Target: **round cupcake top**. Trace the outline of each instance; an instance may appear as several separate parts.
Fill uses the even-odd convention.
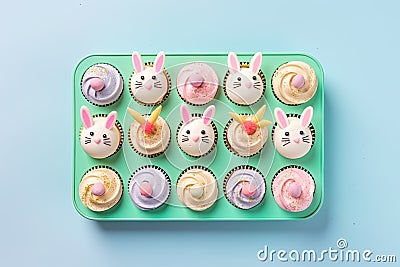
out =
[[[178,129],[177,135],[177,139],[179,147],[187,154],[194,157],[198,157],[203,156],[209,153],[215,146],[217,138],[217,131],[215,126],[212,121],[213,117],[215,113],[215,108],[213,105],[208,107],[204,112],[202,116],[192,116],[189,109],[186,105],[181,105],[181,116],[183,121]]]
[[[218,77],[215,71],[208,65],[204,63],[195,62],[190,64],[185,65],[180,71],[177,78],[177,86],[178,92],[182,99],[187,102],[191,104],[198,105],[203,105],[209,102],[213,99],[217,92],[219,86],[219,82]]]
[[[99,106],[104,106],[109,105],[117,101],[122,94],[123,86],[123,81],[121,76],[117,69],[112,66],[108,64],[97,64],[90,67],[84,74],[82,78],[81,87],[82,93],[87,100],[92,103]]]
[[[276,203],[283,209],[292,212],[299,212],[304,210],[308,208],[312,202],[315,189],[315,184],[313,179],[311,175],[304,169],[300,167],[294,166],[285,167],[278,171],[273,180],[272,186],[272,190]]]
[[[100,159],[108,157],[116,153],[122,144],[123,136],[122,128],[117,120],[117,112],[115,111],[110,112],[107,116],[102,116],[92,117],[88,107],[82,106],[80,112],[83,125],[80,134],[80,143],[84,151],[90,156],[94,158]]]
[[[165,52],[159,52],[155,59],[154,63],[151,65],[144,65],[141,56],[137,51],[132,54],[132,61],[134,69],[134,73],[131,75],[129,88],[132,96],[139,104],[146,105],[156,105],[162,102],[166,97],[167,99],[170,89],[170,81],[164,69],[165,57]]]
[[[231,112],[228,114],[234,119],[229,122],[225,131],[225,141],[228,147],[236,154],[240,156],[247,157],[251,156],[258,153],[263,147],[267,140],[268,136],[268,131],[266,127],[272,123],[267,120],[261,120],[264,114],[266,109],[266,105],[264,105],[253,115],[241,115]]]
[[[119,177],[118,173],[110,168],[103,167],[99,167],[90,170],[84,175],[80,183],[79,188],[79,192],[80,198],[82,202],[85,206],[93,211],[104,211],[109,209],[116,205],[120,199],[123,191],[123,187],[120,176]]]
[[[162,170],[155,166],[146,166],[139,169],[133,174],[129,183],[129,191],[130,197],[135,205],[142,210],[146,210],[155,209],[159,207],[165,203],[170,193],[170,182],[169,178],[166,173]]]
[[[177,192],[179,200],[186,206],[191,209],[195,211],[201,211],[206,209],[213,205],[217,198],[218,194],[218,188],[217,183],[215,177],[211,171],[205,168],[199,166],[195,166],[190,168],[183,171],[178,180],[177,185]]]
[[[151,115],[142,115],[136,111],[132,109],[128,108],[128,111],[135,120],[130,127],[129,136],[129,140],[132,147],[136,152],[143,156],[149,157],[153,157],[158,155],[163,152],[167,149],[170,142],[170,137],[171,135],[169,126],[165,120],[159,116],[162,108],[163,107],[159,106],[153,111]]]
[[[224,192],[227,199],[232,205],[241,209],[249,209],[254,207],[260,203],[263,199],[265,194],[266,188],[265,182],[264,178],[260,172],[253,167],[249,166],[242,166],[234,169],[229,173],[225,181],[225,190]]]
[[[310,106],[305,108],[301,116],[294,116],[288,117],[282,109],[276,108],[274,112],[277,123],[274,127],[272,136],[274,145],[277,151],[283,156],[290,159],[296,159],[302,157],[308,153],[312,147],[314,140],[314,129],[311,124],[311,122],[313,115],[313,108]]]
[[[290,105],[295,105],[304,103],[308,101],[313,97],[316,92],[318,85],[318,80],[316,76],[315,72],[312,67],[305,63],[300,61],[293,61],[282,65],[278,68],[274,74],[272,79],[272,83],[273,91],[277,98],[284,103]]]
[[[262,54],[259,52],[254,55],[251,60],[250,64],[243,64],[241,65],[236,54],[231,51],[228,56],[228,62],[229,70],[226,75],[224,81],[224,91],[228,99],[232,102],[238,105],[251,105],[257,102],[262,96],[264,92],[265,88],[265,80],[264,76],[260,70],[262,62]]]

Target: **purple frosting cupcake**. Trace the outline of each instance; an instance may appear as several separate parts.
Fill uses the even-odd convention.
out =
[[[155,166],[145,166],[140,168],[132,174],[129,184],[129,194],[132,201],[137,207],[143,210],[149,210],[158,208],[166,202],[169,196],[170,192],[170,180],[168,176],[165,171]]]
[[[247,210],[252,208],[258,205],[263,199],[265,195],[266,189],[266,185],[265,180],[263,176],[260,171],[255,168],[251,166],[238,166],[230,171],[227,175],[224,182],[224,193],[227,200],[234,206],[240,209]]]

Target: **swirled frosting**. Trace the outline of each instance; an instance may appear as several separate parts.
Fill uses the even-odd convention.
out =
[[[312,202],[315,189],[315,184],[313,179],[309,173],[304,170],[297,167],[291,167],[283,170],[277,173],[273,181],[272,188],[273,193],[275,201],[282,209],[293,212],[299,212],[304,210],[308,208]]]
[[[131,124],[130,131],[130,143],[137,152],[142,155],[147,156],[155,156],[165,151],[168,147],[170,140],[170,129],[164,118],[158,117],[155,123],[154,131],[152,134],[146,135],[143,130],[142,126],[136,120]],[[146,121],[150,115],[143,115]]]
[[[159,169],[155,167],[150,166],[141,169],[136,172],[132,175],[131,180],[129,184],[129,192],[131,199],[135,205],[139,208],[143,210],[148,210],[157,208],[164,204],[168,198],[170,191],[170,183],[168,179],[165,174]],[[142,190],[146,190],[143,194]]]
[[[261,202],[265,194],[266,189],[264,177],[260,173],[255,170],[251,169],[237,169],[230,174],[227,178],[225,182],[225,195],[229,202],[235,206],[242,209],[248,209],[252,208],[257,205]],[[251,189],[249,193],[249,186]]]
[[[253,134],[249,135],[246,131],[243,125],[235,121],[231,121],[227,129],[226,136],[227,141],[231,149],[235,153],[241,156],[248,157],[258,153],[263,147],[267,140],[268,136],[268,132],[267,128],[263,127],[262,128],[258,127]],[[245,120],[250,120],[250,115],[249,117]]]
[[[180,71],[177,78],[177,87],[179,94],[186,102],[197,105],[201,105],[205,104],[209,102],[213,99],[217,92],[219,86],[219,82],[218,77],[214,70],[208,65],[204,63],[195,62],[197,63],[193,63],[185,65]]]
[[[116,205],[120,199],[122,195],[123,188],[122,183],[118,174],[114,171],[108,168],[98,168],[91,170],[84,175],[80,183],[79,188],[79,192],[80,198],[82,202],[85,206],[93,211],[104,211],[109,209]],[[103,185],[103,194],[97,195],[92,192],[92,187],[95,185],[99,184],[99,183]]]
[[[318,85],[318,80],[315,72],[312,67],[305,63],[300,61],[293,61],[282,65],[277,69],[273,76],[272,80],[272,84],[273,90],[277,98],[286,104],[293,105],[300,104],[304,103],[308,101],[313,97],[316,92]]]
[[[123,82],[122,78],[117,69],[112,66],[108,64],[96,64],[88,69],[84,74],[82,79],[81,88],[83,94],[87,100],[96,105],[102,106],[110,104],[118,100],[121,95],[123,88]]]
[[[202,168],[192,168],[182,173],[178,181],[177,186],[177,192],[179,200],[186,206],[191,209],[197,211],[201,211],[206,209],[213,205],[217,198],[218,194],[218,188],[216,180],[212,173]]]

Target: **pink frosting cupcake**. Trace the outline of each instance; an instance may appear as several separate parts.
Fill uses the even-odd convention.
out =
[[[315,185],[314,180],[310,173],[302,167],[296,166],[289,166],[281,169],[276,173],[273,179],[272,186],[272,191],[275,200],[278,205],[283,209],[287,211],[294,212],[299,212],[304,210],[308,208],[312,202],[315,189]]]
[[[195,62],[197,63],[193,63],[185,65],[180,71],[177,78],[177,86],[178,92],[180,96],[183,100],[189,104],[196,105],[202,105],[206,104],[212,100],[216,94],[219,86],[219,82],[218,77],[215,71],[208,65],[204,63]]]

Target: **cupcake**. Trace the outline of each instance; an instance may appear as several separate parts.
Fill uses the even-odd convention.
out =
[[[232,112],[228,112],[232,118],[228,123],[225,128],[224,133],[224,141],[226,146],[230,151],[239,156],[245,157],[249,157],[259,153],[265,144],[267,140],[268,136],[268,129],[265,127],[273,123],[267,120],[261,120],[264,114],[266,109],[266,105],[264,105],[253,115],[248,114],[240,115]]]
[[[318,85],[318,80],[316,76],[315,72],[312,67],[305,63],[300,61],[293,61],[282,65],[276,70],[273,76],[272,81],[272,90],[276,98],[283,103],[289,105],[296,105],[304,103],[308,101],[313,97],[316,92]]]
[[[181,107],[181,113],[182,121],[178,127],[177,134],[177,139],[178,145],[183,152],[190,156],[195,157],[199,157],[204,156],[211,152],[214,148],[217,141],[218,136],[216,127],[212,120],[215,112],[215,108],[213,105],[208,107],[204,112],[203,115],[195,114],[191,114],[187,106],[183,104]]]
[[[204,63],[195,62],[190,64],[185,65],[180,71],[177,78],[177,86],[178,92],[180,96],[186,103],[194,105],[202,105],[206,104],[212,100],[216,94],[219,86],[219,82],[218,77],[215,71],[208,65]]]
[[[248,166],[239,166],[231,170],[227,175],[224,182],[224,193],[227,200],[234,206],[240,209],[247,210],[252,208],[258,205],[263,199],[265,195],[266,189],[266,185],[265,180],[263,176],[260,171],[253,167],[246,165]]]
[[[115,206],[121,198],[123,190],[123,184],[121,178],[117,172],[110,167],[102,166],[98,166],[91,169],[85,173],[80,183],[79,188],[79,195],[83,205],[90,209],[90,210],[98,212],[108,210]]]
[[[170,92],[171,82],[166,70],[164,70],[165,56],[165,52],[159,52],[155,59],[154,63],[150,63],[144,64],[142,60],[141,55],[137,52],[132,53],[132,60],[134,71],[130,77],[129,86],[131,96],[140,104],[148,106],[154,106],[159,104],[167,98]]]
[[[98,115],[93,117],[87,107],[82,106],[80,110],[81,119],[83,124],[80,130],[80,143],[83,150],[90,156],[97,159],[101,159],[106,158],[116,153],[121,148],[123,140],[123,133],[121,125],[117,120],[117,112],[113,111],[106,115]]]
[[[84,97],[91,103],[97,106],[106,106],[110,105],[114,103],[119,99],[122,94],[123,88],[123,80],[121,75],[116,68],[111,65],[107,64],[97,64],[90,67],[84,74],[81,81],[81,90]]]
[[[297,166],[289,166],[281,169],[276,173],[272,181],[272,192],[275,200],[278,205],[283,209],[287,211],[294,212],[299,212],[304,210],[308,208],[312,202],[315,189],[315,183],[313,178],[309,172],[305,169],[301,167]]]
[[[283,156],[290,159],[295,159],[300,158],[307,154],[313,146],[315,139],[315,130],[311,123],[313,115],[313,108],[310,106],[305,108],[301,115],[293,114],[286,115],[284,111],[279,108],[275,108],[274,113],[277,122],[275,124],[272,130],[272,140],[277,151]]]
[[[147,157],[155,157],[163,153],[168,147],[170,142],[171,136],[170,130],[169,126],[165,120],[159,116],[162,106],[158,106],[150,115],[142,115],[136,111],[132,109],[128,108],[128,111],[134,120],[130,127],[129,134],[129,141],[131,146],[135,152],[142,156]]]
[[[202,211],[207,209],[213,205],[217,199],[218,193],[218,188],[216,179],[213,173],[208,169],[204,167],[200,166],[192,166],[183,171],[179,177],[177,183],[177,192],[179,200],[187,207],[195,211]]]
[[[129,182],[129,194],[132,201],[139,209],[146,210],[150,210],[155,209],[163,205],[167,200],[169,196],[170,192],[170,185],[171,183],[169,178],[165,171],[158,167],[154,166],[146,166],[140,168],[132,174],[131,178]]]
[[[224,83],[224,93],[231,102],[238,105],[247,106],[255,103],[263,96],[265,89],[265,78],[261,70],[262,58],[262,54],[259,52],[254,55],[250,63],[240,63],[235,53],[231,52],[228,56],[228,65],[229,69],[225,76]]]

